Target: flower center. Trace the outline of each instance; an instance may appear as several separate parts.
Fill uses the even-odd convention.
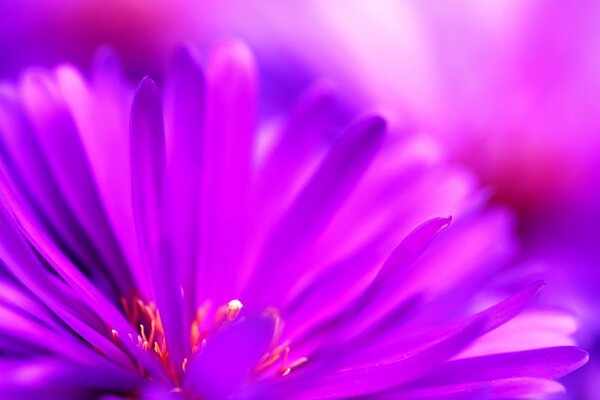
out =
[[[128,320],[136,329],[138,333],[136,338],[130,333],[128,339],[140,349],[154,354],[158,359],[169,377],[178,387],[181,383],[181,371],[185,373],[189,360],[203,351],[206,346],[207,341],[214,332],[236,320],[242,311],[243,305],[240,300],[234,299],[219,307],[211,313],[212,303],[207,299],[197,310],[189,330],[190,353],[179,366],[175,366],[172,359],[169,355],[164,329],[159,310],[153,302],[145,302],[136,296],[129,300],[123,297],[120,300],[122,308]],[[286,376],[294,369],[307,362],[308,357],[301,357],[290,362],[290,340],[285,341],[274,346],[263,355],[252,371],[253,376],[273,375],[278,376]],[[273,343],[278,343],[283,329],[283,323],[277,311],[269,308],[266,313],[270,314],[276,322]],[[118,344],[120,339],[117,331],[113,328],[111,332],[113,341]],[[138,365],[141,374],[146,373],[142,366]]]

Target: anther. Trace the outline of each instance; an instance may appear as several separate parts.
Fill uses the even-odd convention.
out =
[[[145,328],[143,324],[140,324],[140,330],[141,336],[144,342],[148,342],[148,340],[145,333]]]
[[[115,329],[111,329],[112,339],[115,344],[118,343],[119,339],[119,335],[117,330]]]
[[[239,300],[235,299],[230,301],[227,305],[226,311],[227,315],[228,321],[233,321],[240,314],[242,307],[243,309],[243,305]]]

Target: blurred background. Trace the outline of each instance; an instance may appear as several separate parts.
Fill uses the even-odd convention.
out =
[[[16,79],[22,69],[33,65],[52,66],[66,61],[87,70],[99,46],[110,46],[117,51],[128,74],[133,78],[148,74],[158,78],[173,49],[180,43],[191,43],[203,49],[222,36],[238,36],[248,42],[256,52],[263,83],[264,114],[276,113],[293,99],[307,83],[323,76],[357,108],[382,110],[399,131],[413,130],[428,134],[440,142],[452,160],[473,169],[491,193],[492,201],[509,205],[516,214],[521,245],[519,262],[537,267],[526,273],[541,275],[549,284],[541,300],[571,311],[580,321],[579,340],[592,354],[591,362],[568,379],[573,398],[600,399],[600,341],[600,318],[595,314],[600,302],[600,234],[600,54],[600,1],[526,0],[515,2],[497,0],[399,1],[342,0],[291,2],[273,1],[95,0],[4,0],[0,2],[0,79]]]

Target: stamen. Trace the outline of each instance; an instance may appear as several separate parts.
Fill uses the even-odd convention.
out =
[[[145,333],[145,328],[143,324],[140,324],[140,330],[141,336],[144,342],[148,342],[148,340]]]
[[[150,343],[151,343],[155,340],[154,339],[156,328],[156,321],[152,320],[151,323],[151,328],[150,335],[148,341]]]
[[[290,347],[288,346],[285,347],[284,355],[282,359],[281,366],[281,371],[285,371],[290,368],[286,368],[287,363],[290,350]]]
[[[218,308],[215,314],[215,327],[221,327],[225,321],[231,322],[235,320],[240,313],[243,305],[239,300],[235,299],[230,301],[225,305]]]
[[[119,340],[119,335],[117,330],[116,329],[112,329],[111,331],[112,339],[113,343],[118,344]]]
[[[284,343],[276,347],[269,353],[265,353],[261,359],[258,363],[254,371],[257,372],[261,372],[265,370],[272,365],[281,358],[281,354],[285,349],[289,347],[290,341],[285,341]]]
[[[293,362],[286,368],[282,371],[281,375],[282,377],[286,376],[290,374],[292,370],[304,364],[308,361],[308,357],[301,357]]]
[[[176,366],[169,356],[165,334],[162,323],[160,313],[155,304],[151,302],[146,303],[136,296],[129,301],[124,298],[119,299],[125,314],[134,326],[138,326],[139,330],[137,335],[128,334],[130,340],[139,348],[156,354],[167,374],[177,386],[181,383],[181,372],[186,373],[189,364],[197,354],[205,350],[208,341],[217,330],[232,323],[239,317],[244,306],[240,300],[234,299],[219,307],[212,314],[215,322],[208,320],[211,302],[207,300],[197,309],[195,317],[190,325],[190,342],[189,353],[183,359],[180,365]],[[253,374],[273,374],[281,376],[286,376],[294,369],[307,362],[308,358],[304,357],[298,358],[290,364],[289,359],[291,351],[289,340],[278,344],[282,333],[284,324],[277,310],[273,308],[265,309],[264,315],[273,319],[275,323],[274,332],[271,344],[271,350],[264,354],[253,370]],[[113,342],[118,345],[120,340],[118,330],[112,329],[110,333]]]
[[[239,300],[235,299],[230,301],[227,305],[226,311],[227,315],[228,321],[232,321],[235,320],[240,313],[242,308],[243,308],[243,305]]]
[[[293,362],[289,365],[288,369],[294,369],[308,362],[308,358],[306,357],[301,357]]]

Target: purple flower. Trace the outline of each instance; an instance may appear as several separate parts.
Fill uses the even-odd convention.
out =
[[[563,387],[555,380],[586,363],[587,354],[572,344],[573,318],[549,308],[523,311],[544,285],[535,282],[502,301],[497,300],[490,279],[505,264],[514,249],[510,215],[502,209],[485,208],[471,174],[443,162],[434,144],[416,135],[386,135],[386,122],[376,114],[348,122],[347,109],[322,83],[310,89],[286,117],[258,124],[257,77],[251,51],[236,41],[217,45],[204,70],[189,49],[178,52],[166,77],[164,93],[147,77],[134,94],[129,117],[127,113],[130,92],[110,54],[99,58],[89,83],[70,67],[26,71],[17,86],[5,85],[0,92],[1,167],[0,269],[0,390],[4,398],[101,398],[188,399],[257,398],[507,398],[559,392]]]

